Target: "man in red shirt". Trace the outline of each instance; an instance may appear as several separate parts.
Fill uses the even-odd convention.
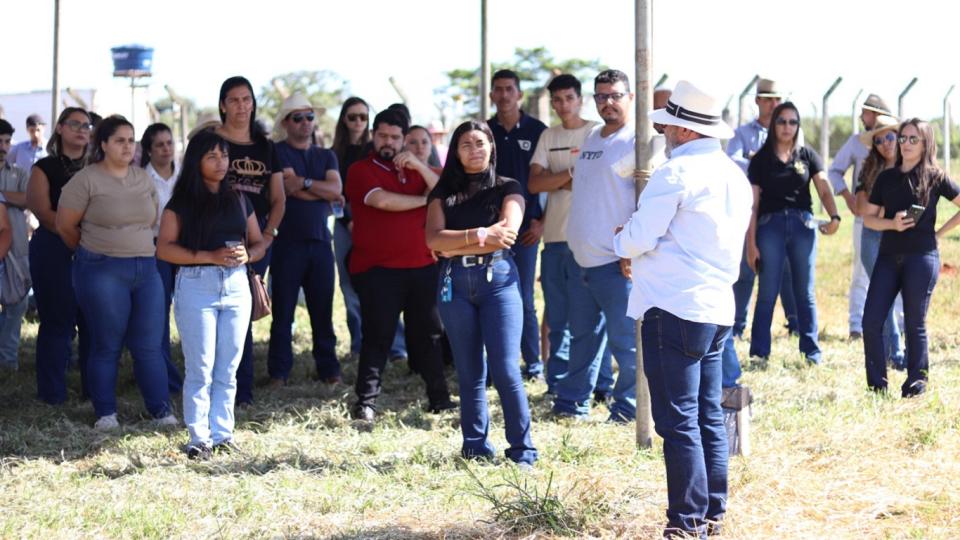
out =
[[[353,217],[353,246],[348,263],[351,280],[359,296],[362,322],[362,340],[356,386],[358,400],[351,411],[353,418],[370,421],[375,418],[375,401],[381,390],[381,378],[394,336],[399,315],[403,312],[409,360],[415,364],[426,385],[429,412],[438,412],[458,407],[450,399],[443,371],[441,344],[442,329],[436,305],[438,270],[433,257],[425,242],[426,199],[439,177],[412,154],[402,150],[408,124],[406,117],[396,111],[386,110],[377,115],[373,123],[373,153],[352,165],[347,172],[346,195],[351,205]]]

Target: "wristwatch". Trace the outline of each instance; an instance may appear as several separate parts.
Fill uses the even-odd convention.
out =
[[[309,178],[305,178],[303,182],[303,186],[301,190],[306,191],[310,190],[313,183],[313,180]]]
[[[838,223],[842,221],[840,215],[830,215],[831,221],[836,220]]]
[[[275,238],[278,236],[278,232],[279,232],[277,228],[271,228],[264,231],[264,234],[271,236]]]
[[[478,243],[479,247],[484,247],[486,239],[488,235],[488,231],[485,227],[481,227],[477,229],[477,233]]]

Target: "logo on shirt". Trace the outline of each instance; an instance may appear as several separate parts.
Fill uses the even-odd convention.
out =
[[[596,160],[601,158],[604,152],[602,151],[584,151],[580,153],[580,159],[587,160]]]
[[[258,160],[254,160],[247,157],[240,159],[236,159],[232,161],[225,180],[236,190],[254,194],[260,194],[266,182],[269,178],[266,164]]]
[[[527,140],[522,140],[518,139],[517,141],[520,148],[524,151],[530,151],[532,147],[532,145],[531,141]]]

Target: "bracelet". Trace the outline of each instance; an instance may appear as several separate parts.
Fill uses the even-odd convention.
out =
[[[836,220],[837,222],[841,222],[842,221],[840,216],[838,215],[831,215],[831,221]]]

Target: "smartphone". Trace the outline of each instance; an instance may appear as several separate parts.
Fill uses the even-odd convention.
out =
[[[921,216],[925,212],[925,207],[917,205],[912,205],[907,211],[906,217],[912,219],[916,223],[918,222]]]
[[[344,218],[344,207],[342,203],[338,201],[334,201],[329,204],[331,204],[333,216],[336,218]]]
[[[237,248],[242,246],[244,242],[238,241],[231,241],[229,240],[225,242],[225,246],[229,248]]]

